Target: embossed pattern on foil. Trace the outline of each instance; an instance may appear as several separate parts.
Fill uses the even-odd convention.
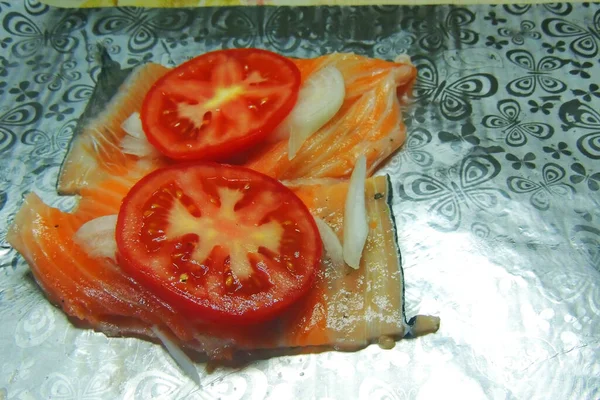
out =
[[[100,69],[94,51],[99,42],[122,67],[152,61],[171,66],[211,49],[254,46],[304,58],[342,50],[389,59],[406,52],[420,69],[411,104],[404,109],[409,134],[405,146],[378,172],[391,174],[395,192],[394,210],[405,271],[407,314],[433,314],[443,318],[439,333],[399,343],[390,351],[371,346],[361,351],[282,356],[255,361],[238,369],[220,368],[210,373],[202,363],[198,365],[204,387],[195,388],[160,347],[137,339],[117,339],[73,327],[61,311],[50,305],[36,286],[22,258],[6,242],[6,222],[0,229],[0,398],[79,399],[110,398],[263,399],[300,398],[335,399],[524,398],[600,398],[600,122],[599,55],[600,7],[594,3],[537,5],[404,7],[396,6],[353,7],[146,9],[57,9],[29,0],[18,2],[0,1],[0,220],[10,222],[26,192],[34,190],[52,205],[68,210],[76,200],[55,194],[56,175],[79,117],[91,95]]]

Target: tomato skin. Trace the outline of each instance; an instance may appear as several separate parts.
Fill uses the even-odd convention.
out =
[[[151,173],[135,184],[123,201],[117,221],[116,234],[119,265],[136,280],[153,290],[156,294],[181,312],[189,313],[190,319],[205,322],[232,325],[252,324],[274,318],[306,294],[312,286],[322,255],[322,244],[315,222],[306,206],[292,191],[274,179],[247,168],[206,162],[190,164],[179,164],[163,168]],[[150,209],[143,205],[161,198],[155,195],[172,180],[189,173],[188,171],[200,172],[199,176],[206,173],[207,180],[221,179],[219,175],[229,177],[224,180],[236,188],[242,184],[256,186],[256,199],[260,199],[261,191],[275,191],[283,203],[275,210],[285,215],[280,216],[274,212],[264,214],[269,216],[263,226],[273,221],[281,222],[290,216],[297,219],[284,235],[291,234],[293,227],[301,228],[302,234],[288,253],[301,251],[297,274],[287,272],[272,262],[268,264],[267,275],[283,285],[266,285],[264,290],[247,292],[243,290],[228,292],[224,284],[214,286],[215,279],[226,277],[218,270],[222,264],[214,260],[225,260],[224,248],[215,247],[206,261],[207,264],[214,263],[204,275],[193,279],[197,283],[207,285],[213,280],[213,288],[192,287],[192,283],[177,281],[176,276],[185,271],[169,265],[153,266],[154,260],[160,259],[166,252],[161,249],[156,250],[157,258],[143,254],[139,250],[152,241],[144,241],[142,214]],[[242,226],[253,218],[242,213],[237,220]],[[259,274],[259,270],[255,269],[252,274],[265,282],[271,282]],[[284,244],[280,244],[281,253],[274,258],[285,259]],[[253,207],[254,202],[246,202],[242,199],[236,205],[244,203],[244,207]],[[183,235],[177,244],[188,241]],[[167,232],[170,225],[159,227]],[[232,242],[236,242],[235,233],[231,237]],[[169,246],[170,241],[165,241],[165,249]],[[221,209],[226,200],[221,199]],[[216,218],[219,225],[224,223]],[[204,240],[200,234],[199,241]],[[152,193],[149,201],[148,193]],[[186,188],[182,190],[185,196]]]
[[[230,49],[206,53],[190,60],[171,70],[157,81],[146,95],[141,109],[142,125],[148,141],[164,155],[174,160],[185,161],[199,160],[208,161],[227,161],[258,143],[276,128],[290,112],[296,103],[301,81],[301,74],[295,63],[285,57],[269,51],[258,49]],[[268,77],[264,80],[270,83],[269,79],[280,85],[281,89],[273,91],[263,99],[268,106],[263,106],[255,100],[249,101],[250,93],[261,93],[260,89],[255,89],[248,83],[247,92],[241,89],[239,95],[231,94],[234,99],[217,106],[206,114],[212,118],[205,118],[207,127],[214,127],[215,135],[208,135],[207,131],[198,130],[196,139],[184,139],[171,127],[165,126],[183,122],[185,129],[194,130],[189,120],[184,117],[174,122],[166,122],[165,111],[175,112],[185,101],[174,100],[171,105],[172,110],[166,110],[165,104],[169,104],[165,88],[185,74],[186,82],[194,82],[192,75],[200,75],[196,81],[201,83],[207,91],[214,89],[213,97],[205,99],[204,104],[210,103],[219,96],[219,88],[236,88],[235,82],[227,82],[228,77],[222,78],[224,87],[216,83],[210,83],[215,77],[219,62],[217,58],[232,60],[244,65],[244,80],[250,79],[252,73],[256,72]],[[233,121],[244,115],[248,123],[240,123],[235,127]],[[223,117],[227,108],[231,108],[227,117]],[[269,109],[271,103],[275,103],[274,109]],[[236,105],[237,109],[233,110],[232,104]],[[203,105],[202,101],[198,99],[198,104]]]

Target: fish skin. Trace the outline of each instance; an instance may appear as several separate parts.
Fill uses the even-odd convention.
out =
[[[105,48],[99,45],[98,57],[101,63],[101,69],[96,86],[88,103],[77,125],[66,155],[61,165],[56,186],[58,194],[69,195],[79,194],[83,188],[115,175],[124,175],[135,166],[138,159],[123,153],[120,148],[120,141],[125,134],[121,127],[122,122],[134,112],[140,110],[143,100],[143,94],[169,69],[158,64],[150,63],[140,66],[123,69],[119,64],[111,59]],[[155,168],[164,165],[165,160],[154,160]]]

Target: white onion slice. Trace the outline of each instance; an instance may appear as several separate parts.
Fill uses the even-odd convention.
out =
[[[361,257],[368,233],[368,228],[365,198],[366,162],[366,158],[363,154],[357,160],[351,176],[345,205],[344,218],[343,252],[344,260],[349,266],[355,269],[359,268]]]
[[[180,349],[178,345],[174,342],[164,333],[157,327],[153,325],[152,331],[162,343],[168,352],[185,374],[199,386],[201,386],[200,381],[200,377],[192,360]]]
[[[126,154],[134,155],[141,158],[155,158],[159,156],[159,152],[148,142],[146,138],[137,138],[129,135],[125,135],[121,141],[121,147],[122,151]]]
[[[325,251],[331,260],[334,267],[336,268],[340,268],[344,265],[343,250],[342,245],[337,235],[331,227],[324,221],[320,218],[316,217],[314,219],[320,234],[325,250]]]
[[[73,237],[74,242],[80,246],[92,257],[106,257],[115,260],[116,246],[115,232],[117,219],[117,214],[96,218],[87,222],[80,227]]]
[[[127,134],[136,138],[141,138],[145,137],[142,125],[140,114],[138,112],[134,112],[122,123],[121,127]]]
[[[407,54],[399,54],[399,55],[395,57],[394,62],[404,64],[411,64],[412,66],[412,61],[410,56]]]
[[[149,143],[143,129],[140,116],[138,112],[134,112],[122,123],[121,128],[127,133],[121,141],[120,146],[124,153],[134,155],[141,158],[157,158],[160,154],[154,146]]]
[[[276,138],[284,138],[289,134],[288,149],[288,159],[293,159],[306,140],[323,126],[336,114],[343,104],[345,93],[345,85],[342,73],[336,67],[328,66],[312,74],[304,83],[300,89],[296,104],[290,113],[274,132]]]

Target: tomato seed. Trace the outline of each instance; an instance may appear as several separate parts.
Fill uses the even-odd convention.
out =
[[[182,135],[188,138],[193,138],[197,137],[197,134],[198,130],[194,125],[190,124],[188,124],[183,129],[181,133]]]
[[[181,274],[179,280],[181,281],[179,282],[185,283],[188,279],[189,278],[187,273],[182,273],[184,274]]]
[[[211,122],[212,118],[212,114],[209,110],[209,112],[206,112],[203,117],[202,126],[203,126]]]
[[[233,283],[233,278],[230,274],[226,279],[226,286],[231,287]]]

